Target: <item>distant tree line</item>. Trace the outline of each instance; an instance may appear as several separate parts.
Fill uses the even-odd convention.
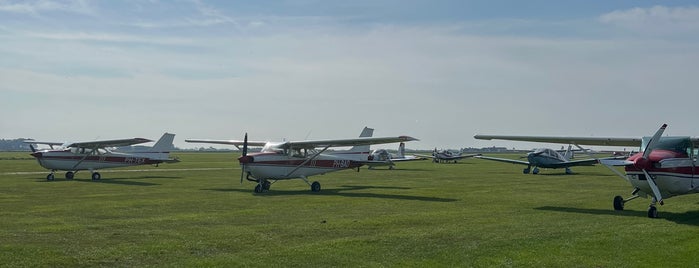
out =
[[[10,140],[6,139],[0,139],[0,151],[30,151],[30,148],[28,144],[27,144],[23,142],[27,139],[19,138],[21,139],[14,139]]]

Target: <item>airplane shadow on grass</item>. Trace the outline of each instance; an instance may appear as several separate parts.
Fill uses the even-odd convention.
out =
[[[585,214],[604,215],[628,217],[632,217],[647,218],[647,211],[641,211],[629,210],[617,211],[610,209],[588,209],[565,207],[544,206],[545,207],[534,208],[540,210],[560,212]],[[675,223],[695,226],[699,226],[699,211],[690,211],[683,213],[676,213],[659,211],[659,215],[658,219],[670,221]]]
[[[132,179],[142,179],[165,178],[179,178],[177,177],[173,177],[151,176],[144,176],[146,177],[126,178],[112,178],[102,179],[98,181],[93,181],[89,179],[81,179],[65,180],[49,181],[43,180],[38,182],[52,183],[69,182],[96,183],[113,184],[120,185],[143,186],[156,186],[161,184],[148,182],[136,181],[132,181]]]
[[[459,201],[459,199],[432,197],[390,194],[370,193],[366,193],[350,192],[355,190],[376,189],[389,189],[393,190],[410,189],[405,187],[377,186],[351,186],[343,185],[342,188],[328,189],[322,189],[322,191],[315,193],[308,190],[297,191],[273,189],[267,192],[253,195],[262,197],[271,196],[339,196],[357,198],[378,198],[387,199],[408,200],[432,202],[452,202]],[[227,192],[233,192],[250,193],[251,189],[201,189],[203,190]]]

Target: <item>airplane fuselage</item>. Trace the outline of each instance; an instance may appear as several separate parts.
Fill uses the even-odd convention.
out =
[[[41,166],[47,169],[54,170],[65,170],[69,171],[86,170],[92,170],[130,166],[162,163],[164,159],[156,159],[136,154],[131,154],[112,152],[107,152],[99,154],[93,154],[89,155],[78,153],[68,150],[45,150],[32,153],[31,155],[35,157]]]
[[[537,167],[546,168],[557,168],[562,167],[559,165],[568,161],[563,158],[559,154],[554,155],[546,154],[536,154],[532,153],[527,155],[528,162],[533,166]]]
[[[252,177],[260,179],[279,180],[309,177],[310,176],[325,174],[325,173],[360,167],[363,163],[358,161],[328,154],[321,154],[314,158],[310,158],[302,156],[291,156],[272,152],[262,153],[250,154],[240,159],[241,164]]]
[[[697,163],[696,159],[690,158],[680,153],[663,150],[654,150],[649,156],[649,160],[655,164],[646,168],[647,172],[652,176],[660,191],[663,198],[692,193],[699,193],[699,174],[696,173],[696,167]],[[643,171],[634,165],[625,166],[626,176],[627,180],[635,187],[645,194],[651,194],[652,190]],[[643,154],[639,153],[627,159],[633,161],[639,158]]]

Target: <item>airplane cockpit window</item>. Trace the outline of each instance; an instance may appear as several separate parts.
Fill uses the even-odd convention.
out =
[[[297,149],[293,149],[292,152],[292,156],[295,157],[304,157],[306,156],[305,151],[307,150]]]
[[[658,142],[654,149],[659,149],[668,150],[684,154],[688,157],[693,157],[693,145],[689,137],[662,137]],[[650,137],[644,137],[642,140],[642,144],[641,151],[644,151],[650,141]]]
[[[268,143],[262,148],[261,152],[269,153],[272,152],[278,154],[283,155],[287,154],[286,150],[280,147],[280,144]]]

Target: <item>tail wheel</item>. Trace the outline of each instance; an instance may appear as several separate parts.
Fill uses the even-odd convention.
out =
[[[92,180],[97,181],[95,180],[100,180],[101,178],[101,177],[100,173],[96,172],[92,173]]]
[[[48,174],[46,178],[48,182],[49,181],[53,181],[54,179],[54,174]]]

